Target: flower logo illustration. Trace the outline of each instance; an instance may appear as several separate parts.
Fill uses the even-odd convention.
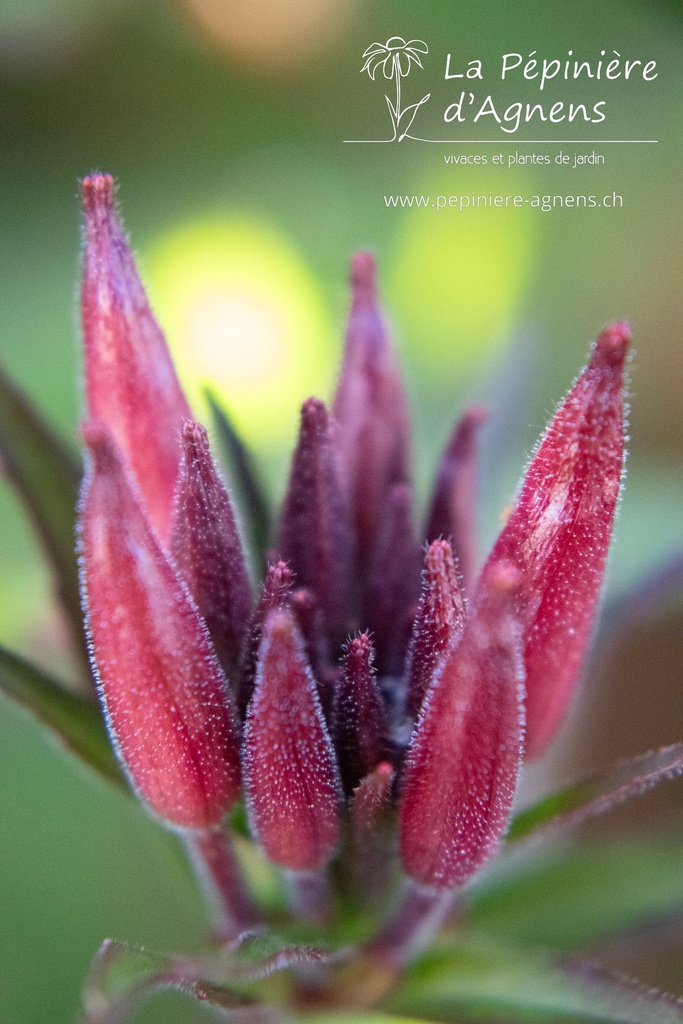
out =
[[[431,94],[427,93],[421,100],[402,108],[401,103],[401,79],[407,77],[413,64],[423,68],[420,56],[428,53],[428,46],[423,40],[415,39],[406,42],[401,36],[392,36],[384,43],[373,42],[365,51],[363,55],[365,59],[361,72],[367,71],[374,82],[378,69],[382,68],[384,79],[395,80],[396,89],[395,102],[385,95],[392,123],[393,135],[391,141],[403,141],[408,135],[418,109],[428,100]]]

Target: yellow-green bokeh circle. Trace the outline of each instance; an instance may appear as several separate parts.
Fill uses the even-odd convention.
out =
[[[405,210],[397,231],[395,254],[388,280],[389,296],[393,313],[423,370],[434,373],[447,361],[466,374],[486,367],[500,352],[509,338],[532,267],[536,248],[533,212],[529,207],[446,209],[429,206]],[[514,176],[490,175],[479,166],[473,171],[463,168],[446,178],[426,182],[415,192],[428,196],[434,204],[438,195],[479,196],[527,194],[530,186]]]
[[[290,438],[296,421],[296,409],[309,394],[326,393],[329,387],[331,329],[315,279],[297,251],[274,227],[250,219],[225,217],[183,225],[160,238],[145,255],[145,274],[155,310],[166,333],[178,373],[190,402],[199,415],[206,416],[204,390],[207,386],[224,403],[239,430],[252,441],[267,448],[280,448],[284,437]]]

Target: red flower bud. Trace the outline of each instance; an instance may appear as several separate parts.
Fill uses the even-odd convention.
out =
[[[417,882],[438,889],[451,889],[461,885],[496,851],[507,826],[521,759],[523,720],[523,673],[520,628],[512,612],[520,575],[509,562],[489,566],[481,585],[478,607],[468,619],[459,645],[451,650],[428,691],[410,748],[403,780],[399,817],[400,850],[404,869]]]
[[[610,325],[599,337],[589,363],[551,422],[530,464],[517,502],[491,553],[490,563],[503,558],[512,560],[522,572],[518,608],[525,632],[527,751],[530,756],[541,754],[556,732],[572,694],[590,636],[616,512],[623,462],[623,366],[631,334],[627,323]]]
[[[206,624],[219,660],[230,682],[234,685],[236,667],[241,654],[252,611],[251,587],[244,560],[241,542],[228,494],[217,472],[210,453],[206,431],[202,426],[186,420],[182,433],[183,454],[176,496],[177,511],[170,548],[172,556]]]
[[[86,241],[81,298],[87,404],[90,417],[106,422],[136,478],[154,526],[163,544],[169,541],[173,522],[174,491],[180,460],[179,434],[184,420],[192,416],[177,379],[163,335],[151,311],[124,234],[114,208],[114,187],[111,175],[93,175],[82,180]]]
[[[357,538],[360,563],[363,568],[372,554],[388,494],[392,484],[407,481],[410,445],[409,417],[402,381],[377,302],[374,258],[368,253],[358,253],[351,262],[352,303],[348,324],[343,362],[333,406],[334,441],[350,497],[352,518]]]
[[[307,588],[315,594],[322,610],[327,636],[338,640],[345,633],[348,615],[347,602],[351,568],[351,535],[348,516],[337,475],[337,469],[329,439],[328,417],[324,402],[310,397],[302,406],[300,435],[293,457],[289,481],[282,512],[280,531],[280,555],[290,566],[298,586]]]
[[[476,446],[477,433],[486,419],[486,412],[482,407],[474,406],[465,411],[456,426],[443,454],[438,470],[426,532],[427,540],[431,542],[441,537],[449,539],[463,580],[468,588],[472,585],[476,566]]]
[[[396,484],[389,492],[372,558],[369,564],[364,599],[363,621],[373,635],[377,653],[378,670],[381,675],[402,676],[405,656],[409,643],[413,619],[419,603],[421,551],[414,538],[412,520],[412,488],[406,484]]]
[[[285,605],[291,592],[293,575],[285,562],[280,561],[268,565],[261,591],[245,641],[240,664],[237,700],[240,715],[244,718],[253,693],[260,645],[265,621],[270,612]]]
[[[418,714],[425,695],[431,683],[435,669],[448,650],[459,638],[462,633],[465,613],[464,605],[458,582],[455,564],[450,544],[445,540],[435,540],[429,547],[425,556],[425,578],[423,591],[414,627],[413,636],[408,662],[408,681],[406,711],[412,718]]]
[[[313,678],[306,660],[302,640],[287,609],[271,612],[265,623],[254,692],[249,708],[245,730],[243,753],[248,812],[252,827],[267,855],[275,863],[292,871],[314,872],[324,868],[333,853],[339,837],[338,805],[339,783],[335,756],[325,723]]]
[[[240,793],[239,737],[224,677],[202,623],[178,575],[162,551],[109,433],[103,424],[91,423],[83,430],[93,458],[84,483],[80,511],[81,560],[83,595],[100,695],[117,751],[136,791],[153,812],[173,827],[199,829],[217,825]]]
[[[374,650],[368,634],[364,633],[350,640],[344,656],[341,678],[337,690],[335,706],[335,744],[339,758],[340,770],[346,793],[350,795],[366,774],[372,771],[386,753],[388,730],[384,705],[376,683],[374,668]]]

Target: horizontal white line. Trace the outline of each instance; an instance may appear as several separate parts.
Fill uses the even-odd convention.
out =
[[[477,145],[486,144],[517,144],[541,144],[545,145],[556,144],[589,144],[594,145],[617,144],[657,144],[660,140],[578,140],[574,139],[560,140],[550,140],[546,139],[532,140],[503,139],[489,140],[437,140],[419,139],[410,137],[410,141],[414,141],[453,146],[463,144]],[[343,140],[344,143],[353,144],[379,144],[394,140]]]

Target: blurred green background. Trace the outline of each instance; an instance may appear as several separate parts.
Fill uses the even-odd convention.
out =
[[[81,405],[77,310],[80,221],[77,178],[94,169],[111,171],[119,180],[121,206],[145,279],[190,393],[201,408],[201,385],[210,379],[259,456],[274,499],[280,495],[299,402],[311,392],[330,395],[347,305],[346,268],[350,253],[366,246],[378,254],[381,287],[407,373],[416,429],[416,477],[422,501],[440,447],[465,401],[484,400],[493,410],[483,445],[482,547],[485,551],[536,437],[583,361],[592,338],[610,318],[629,317],[635,334],[629,475],[609,580],[613,592],[627,585],[681,542],[683,334],[682,251],[683,75],[680,5],[664,0],[569,0],[565,4],[386,0],[136,0],[0,0],[0,360],[58,428],[73,440]],[[135,806],[68,762],[22,714],[0,698],[0,1023],[27,1024],[73,1020],[86,964],[104,936],[125,938],[159,948],[185,948],[201,939],[202,916],[194,889],[158,831]],[[396,34],[427,40],[431,54],[403,85],[413,102],[431,88],[433,109],[443,109],[461,89],[443,78],[444,54],[482,59],[489,70],[479,89],[507,100],[608,99],[604,125],[520,128],[521,138],[658,138],[657,146],[595,146],[607,161],[600,167],[515,166],[462,168],[443,164],[444,148],[411,142],[382,146],[343,145],[344,138],[381,138],[388,128],[383,82],[358,73],[366,46]],[[0,489],[0,641],[67,675],[60,629],[39,551],[12,494]],[[507,50],[563,57],[568,49],[595,61],[601,48],[659,64],[655,83],[559,83],[553,93],[501,82],[493,69]],[[383,195],[472,192],[621,194],[623,209],[445,212],[386,208]],[[665,708],[650,736],[609,737],[614,756],[682,738],[683,715],[666,658],[660,679],[643,680],[648,702]],[[144,1020],[197,1020],[195,1008],[171,999],[144,1013]],[[548,144],[519,147],[523,153],[591,152],[591,148]],[[462,137],[510,139],[483,122]],[[676,644],[677,631],[652,643]],[[453,152],[496,152],[483,145]]]

